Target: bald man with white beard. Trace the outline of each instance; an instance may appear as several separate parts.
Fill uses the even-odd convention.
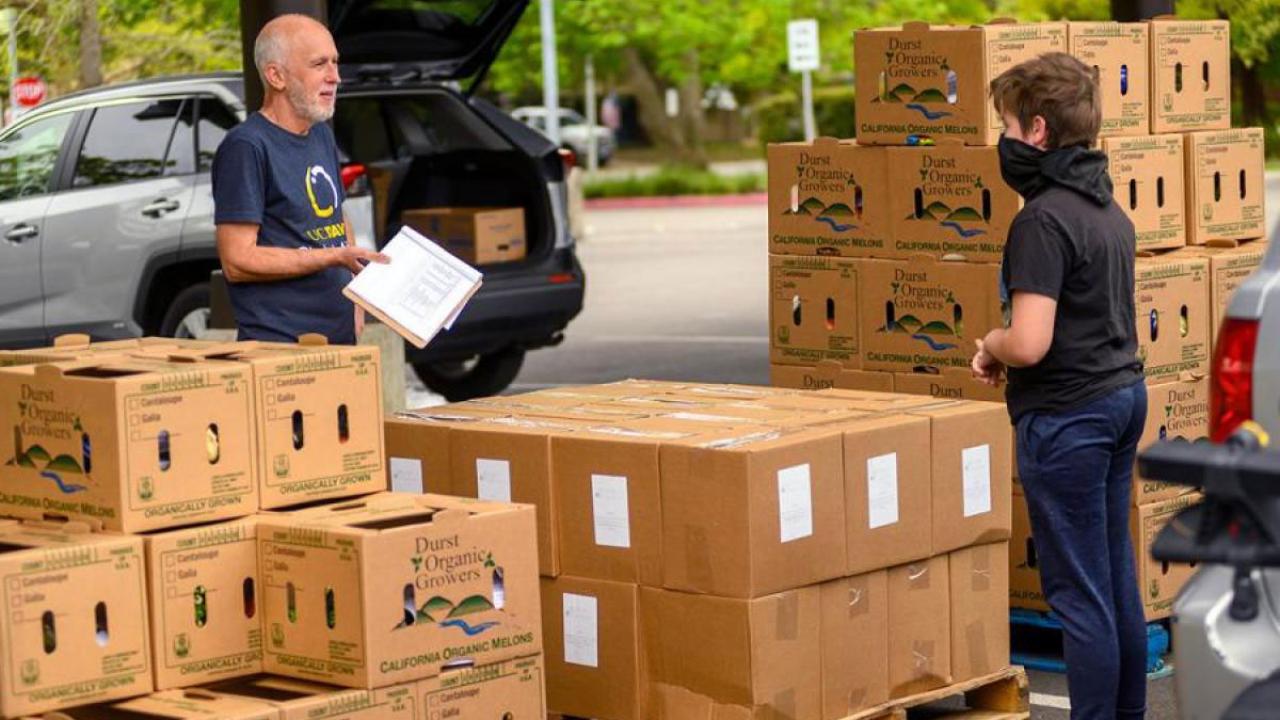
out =
[[[216,152],[212,170],[217,246],[239,330],[238,339],[292,342],[305,333],[320,333],[336,344],[354,344],[363,326],[363,312],[342,295],[342,289],[367,262],[388,262],[385,256],[355,246],[350,228],[343,218],[339,156],[332,131],[326,123],[333,116],[339,79],[337,51],[332,37],[323,24],[303,15],[284,15],[267,22],[254,43],[254,61],[264,87],[264,106],[226,136]]]

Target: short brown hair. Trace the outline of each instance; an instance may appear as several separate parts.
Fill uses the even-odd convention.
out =
[[[1030,128],[1036,115],[1043,117],[1047,128],[1049,149],[1076,146],[1092,146],[1095,142],[1101,126],[1100,89],[1095,71],[1073,56],[1059,51],[1041,55],[1007,70],[991,82],[990,90],[997,112],[1015,115],[1025,131]]]

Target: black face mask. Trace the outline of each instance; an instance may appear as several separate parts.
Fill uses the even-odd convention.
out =
[[[1041,163],[1048,152],[1021,141],[1001,136],[997,145],[1002,177],[1007,184],[1024,198],[1029,198],[1039,192],[1044,186],[1046,182],[1042,174]]]

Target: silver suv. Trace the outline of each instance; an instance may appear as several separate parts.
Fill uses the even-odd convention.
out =
[[[566,326],[582,309],[585,281],[568,223],[565,156],[542,135],[473,94],[529,0],[329,0],[329,23],[341,54],[343,81],[333,125],[344,161],[341,177],[351,196],[368,195],[370,169],[376,169],[388,221],[371,241],[379,246],[398,230],[402,210],[441,206],[503,206],[525,208],[528,257],[522,261],[484,267],[485,284],[451,330],[422,351],[406,347],[410,361],[427,386],[452,400],[497,393],[514,380],[527,350],[558,343]],[[38,346],[61,334],[79,331],[103,339],[143,335],[185,335],[201,331],[209,315],[211,272],[218,269],[209,168],[219,141],[245,117],[242,77],[236,73],[151,80],[85,91],[43,105],[0,134],[0,347]]]

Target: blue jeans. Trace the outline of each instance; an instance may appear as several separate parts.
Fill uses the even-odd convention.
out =
[[[1017,421],[1017,463],[1028,506],[1046,600],[1062,622],[1072,720],[1141,720],[1146,706],[1146,632],[1129,526],[1133,466],[1147,411],[1146,386],[1141,382],[1116,390],[1084,406],[1060,413],[1028,413]]]

